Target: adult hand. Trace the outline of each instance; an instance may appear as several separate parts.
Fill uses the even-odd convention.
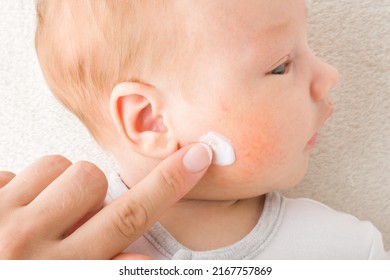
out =
[[[102,209],[104,199],[107,191],[107,181],[103,172],[90,162],[80,162],[73,164],[63,156],[45,156],[16,175],[9,172],[0,172],[0,259],[110,259],[119,253],[151,226],[164,211],[187,193],[203,176],[211,162],[211,149],[204,144],[195,144],[177,151],[165,160],[143,180],[122,196]],[[101,210],[88,220],[75,230],[75,225],[86,216],[101,209]]]

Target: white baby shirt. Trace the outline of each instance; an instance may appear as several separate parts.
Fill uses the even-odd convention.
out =
[[[292,199],[284,197],[278,193],[273,192],[266,195],[265,205],[259,221],[253,230],[239,242],[223,248],[207,251],[193,251],[180,244],[165,230],[161,224],[157,223],[146,233],[126,248],[125,252],[136,253],[147,255],[155,259],[228,259],[232,260],[247,259],[347,259],[388,259],[390,254],[385,252],[381,234],[370,222],[360,220],[348,214],[338,212],[314,200],[302,198],[298,199]],[[106,202],[111,201],[128,190],[117,174],[113,174],[109,180],[109,188]]]

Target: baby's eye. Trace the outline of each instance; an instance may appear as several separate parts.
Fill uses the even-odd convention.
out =
[[[270,72],[273,75],[283,75],[287,73],[288,64],[290,63],[284,63],[282,64]]]

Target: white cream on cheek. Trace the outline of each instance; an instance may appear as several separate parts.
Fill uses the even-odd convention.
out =
[[[216,165],[223,166],[227,166],[232,165],[235,161],[235,154],[233,146],[230,140],[223,136],[215,132],[210,132],[201,137],[198,141],[206,144],[210,146],[213,152],[213,158],[212,163]]]

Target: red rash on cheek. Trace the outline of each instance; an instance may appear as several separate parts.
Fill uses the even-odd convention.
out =
[[[263,139],[255,138],[249,138],[249,137],[241,141],[241,142],[237,148],[237,154],[238,152],[237,159],[240,160],[251,161],[255,161],[258,163],[264,162],[265,163],[269,162],[269,157],[275,154],[277,144],[272,141],[263,141]]]
[[[277,154],[277,148],[275,144],[271,143],[266,144],[262,145],[262,144],[255,145],[248,143],[248,146],[242,148],[242,153],[238,153],[237,158],[236,165],[240,173],[244,175],[249,180],[254,177],[262,177],[261,174],[266,175],[273,172],[275,166],[277,166],[276,162]]]
[[[221,97],[219,100],[219,105],[222,112],[227,113],[230,109],[226,101],[224,101]]]
[[[261,116],[257,114],[249,119],[246,123],[241,125],[238,129],[240,132],[239,138],[235,139],[236,147],[235,146],[237,167],[248,176],[250,176],[263,170],[267,170],[277,162],[281,155],[281,140],[279,139],[277,131],[271,123],[267,121],[265,114]]]

